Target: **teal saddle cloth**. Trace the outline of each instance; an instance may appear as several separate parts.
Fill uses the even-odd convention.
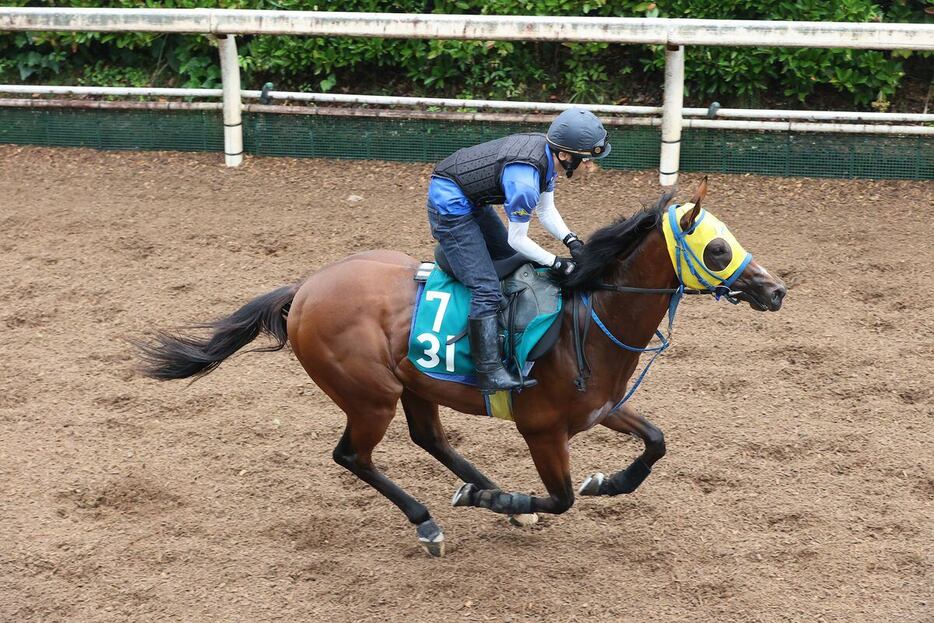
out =
[[[416,297],[409,342],[408,359],[423,373],[437,379],[476,386],[475,369],[466,332],[468,312],[471,298],[471,290],[436,266],[425,281],[420,281]],[[559,318],[562,307],[562,299],[559,289],[547,282],[543,275],[546,269],[534,269],[531,264],[525,264],[502,282],[506,296],[512,301],[516,312],[514,321],[503,320],[501,327],[505,337],[505,363],[508,368],[527,373],[531,366],[529,355]],[[512,324],[514,329],[511,335],[508,324]]]

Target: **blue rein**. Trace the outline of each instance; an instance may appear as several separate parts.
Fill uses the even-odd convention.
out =
[[[668,308],[668,319],[667,336],[659,330],[655,330],[655,336],[660,340],[660,344],[641,348],[628,345],[619,340],[606,326],[599,317],[595,308],[591,303],[589,294],[581,294],[581,299],[585,306],[591,309],[591,317],[594,322],[610,340],[614,344],[627,351],[639,353],[654,352],[654,354],[637,378],[635,382],[622,399],[617,402],[609,412],[610,414],[616,411],[631,398],[643,381],[656,358],[663,352],[668,349],[671,343],[671,335],[677,308],[684,294],[684,288],[681,284],[670,297]]]
[[[660,341],[659,345],[640,348],[628,345],[617,338],[600,319],[593,305],[589,294],[581,294],[581,300],[590,310],[591,318],[613,344],[625,350],[636,353],[653,352],[654,354],[641,372],[632,386],[607,414],[612,414],[628,401],[640,386],[657,357],[670,347],[672,330],[677,308],[685,294],[711,294],[718,300],[723,297],[733,304],[740,303],[730,288],[751,260],[750,254],[729,278],[716,285],[710,282],[697,270],[697,266],[708,276],[719,282],[720,277],[708,270],[687,244],[685,237],[692,233],[703,218],[704,213],[694,222],[689,230],[682,232],[675,219],[675,206],[671,206],[667,214],[676,243],[675,250],[675,265],[679,285],[675,290],[627,287],[607,285],[604,289],[617,291],[650,294],[671,293],[668,308],[668,321],[667,334],[663,334],[660,330],[655,330],[655,335]],[[681,259],[686,256],[688,268],[697,280],[705,286],[705,290],[685,290],[682,277]]]

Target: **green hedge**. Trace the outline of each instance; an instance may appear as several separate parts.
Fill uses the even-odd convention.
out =
[[[270,80],[280,89],[447,95],[472,98],[547,99],[601,103],[628,102],[656,92],[663,76],[664,52],[661,46],[625,46],[596,43],[576,44],[257,36],[240,38],[243,84],[253,89]],[[662,0],[654,3],[631,0],[427,0],[238,0],[98,1],[84,0],[12,1],[19,6],[233,8],[301,10],[613,16],[657,16],[703,18],[831,21],[932,21],[930,0]],[[861,109],[885,110],[902,81],[909,52],[883,52],[870,50],[690,47],[687,54],[687,99],[696,103],[717,99],[725,104],[754,105],[766,94],[806,104],[817,96],[836,91]],[[17,83],[149,86],[217,87],[221,81],[216,51],[208,37],[183,35],[72,33],[13,33],[0,35],[0,81]]]

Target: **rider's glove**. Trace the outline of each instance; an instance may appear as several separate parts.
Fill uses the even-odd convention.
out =
[[[569,258],[556,257],[556,258],[551,268],[557,274],[566,276],[571,274],[577,266],[573,259]]]
[[[563,242],[568,248],[572,257],[575,261],[579,261],[583,251],[584,243],[573,233],[569,233],[563,240]]]

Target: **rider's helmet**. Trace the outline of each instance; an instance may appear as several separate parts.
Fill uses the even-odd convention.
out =
[[[551,124],[547,133],[547,141],[553,150],[566,152],[571,155],[570,160],[560,160],[561,164],[569,178],[584,159],[602,159],[611,152],[611,146],[607,139],[607,132],[600,121],[594,114],[587,110],[579,108],[571,108],[558,115]]]

